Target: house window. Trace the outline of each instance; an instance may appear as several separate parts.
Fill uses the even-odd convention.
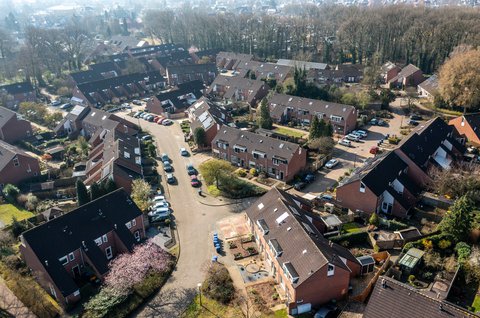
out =
[[[68,258],[69,256],[69,261],[73,261],[75,259],[73,251],[72,253],[69,253]]]
[[[137,241],[140,241],[140,230],[139,232],[138,230],[134,232],[134,236]]]
[[[49,284],[50,294],[56,298],[56,292],[54,287],[51,283]]]
[[[98,246],[102,245],[102,238],[100,237],[96,239],[95,238],[95,242]]]
[[[132,222],[132,226],[136,226],[136,219],[134,219],[130,222]]]
[[[330,119],[333,122],[340,123],[342,121],[342,117],[333,115],[332,116],[331,114]]]
[[[360,182],[360,187],[359,191],[363,193],[365,193],[366,187],[364,183],[362,182]]]
[[[111,246],[110,246],[105,249],[106,257],[107,259],[111,259],[113,257],[112,250]]]
[[[328,264],[327,272],[327,276],[332,276],[334,275],[335,267],[334,265],[330,264]]]
[[[19,162],[18,158],[14,158],[13,161],[14,166],[19,166]]]
[[[125,224],[128,229],[131,229],[132,225],[132,223],[130,222],[128,222]]]
[[[68,264],[68,260],[67,256],[66,256],[59,258],[60,263],[63,265],[64,265]]]
[[[108,239],[106,234],[102,236],[102,240],[104,243],[108,242]]]

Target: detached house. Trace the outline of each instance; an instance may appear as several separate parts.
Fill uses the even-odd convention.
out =
[[[113,130],[114,131],[104,131],[99,137],[98,145],[90,152],[88,161],[87,161],[85,174],[86,178],[84,182],[87,186],[96,182],[100,182],[108,178],[112,179],[118,187],[123,187],[129,193],[131,192],[132,181],[143,177],[143,173],[140,146],[140,140],[136,137]]]
[[[423,72],[417,67],[411,64],[410,64],[401,69],[401,70],[398,74],[389,80],[388,83],[390,87],[396,87],[398,88],[410,86],[416,87],[419,84],[425,80],[423,76]]]
[[[217,75],[217,71],[216,67],[214,63],[209,63],[205,64],[201,64],[179,65],[171,65],[166,67],[166,75],[169,86],[173,86],[187,82],[198,80],[202,82],[206,85],[210,85],[213,81]]]
[[[353,211],[361,211],[367,213],[380,213],[389,214],[399,217],[407,217],[409,210],[415,205],[418,196],[431,180],[429,174],[431,168],[449,169],[453,161],[461,160],[465,148],[456,139],[456,132],[454,128],[448,125],[439,118],[435,118],[420,126],[401,142],[398,148],[392,151],[368,160],[365,165],[355,170],[351,175],[340,183],[336,191],[336,197],[339,204]]]
[[[109,272],[108,263],[119,254],[131,252],[136,244],[146,237],[142,213],[123,189],[119,189],[23,233],[21,237],[20,251],[24,260],[41,286],[64,306],[78,302],[82,296],[79,288],[80,284],[89,283],[89,278],[94,277],[101,279]]]
[[[401,70],[402,69],[392,62],[388,61],[387,61],[386,63],[382,65],[381,69],[381,73],[380,75],[384,83],[389,83],[391,79],[392,79],[398,75],[398,74]]]
[[[22,102],[32,102],[36,101],[36,94],[34,88],[30,82],[19,82],[11,84],[4,85],[0,85],[0,93],[6,95],[5,102],[4,100],[4,105],[9,108],[14,108],[18,107],[18,104]]]
[[[204,94],[205,87],[201,81],[192,81],[177,85],[176,89],[171,90],[167,92],[163,92],[149,99],[146,106],[146,111],[156,114],[162,114],[168,117],[172,114],[179,114],[183,115],[183,112],[198,99]]]
[[[432,75],[424,81],[419,84],[418,85],[417,89],[419,96],[419,97],[423,97],[429,99],[429,100],[433,100],[436,95],[437,95],[439,87],[438,86],[438,76],[436,75]]]
[[[207,147],[210,147],[213,140],[222,125],[226,125],[232,121],[230,114],[224,109],[210,101],[207,97],[202,97],[188,108],[187,112],[190,123],[190,132],[192,135],[197,128],[202,128],[205,130]]]
[[[356,127],[357,113],[353,106],[294,96],[275,93],[268,101],[271,116],[273,120],[279,123],[286,123],[290,121],[299,122],[303,124],[309,125],[313,117],[316,116],[320,119],[324,119],[328,123],[332,124],[335,133],[344,135],[347,134]]]
[[[221,98],[226,102],[240,102],[240,101],[248,103],[250,106],[254,106],[268,94],[270,87],[265,82],[258,79],[254,80],[238,76],[230,76],[218,75],[206,93],[208,95]]]
[[[220,69],[225,69],[229,70],[236,69],[239,63],[243,62],[244,61],[250,61],[253,59],[253,55],[249,54],[236,53],[232,52],[222,52],[224,51],[220,52],[216,55],[216,66]]]
[[[17,147],[11,145],[3,141],[0,141],[0,188],[7,184],[12,184],[17,185],[22,182],[29,179],[40,175],[40,168],[38,160]]]
[[[273,278],[281,287],[285,293],[288,313],[293,315],[303,313],[310,310],[313,306],[318,307],[333,300],[340,300],[348,296],[351,277],[357,276],[361,271],[363,265],[345,248],[324,238],[312,223],[312,218],[303,210],[300,202],[296,197],[276,188],[274,188],[260,198],[246,210],[247,223],[251,230],[259,247],[259,252],[264,256],[266,269]]]
[[[450,120],[448,124],[455,127],[461,137],[462,137],[467,141],[478,147],[480,144],[480,113],[475,113],[477,114],[473,114],[463,115],[458,117]]]
[[[14,143],[17,141],[22,140],[28,137],[32,136],[32,127],[30,122],[22,118],[19,114],[4,107],[0,107],[0,139],[8,143]]]
[[[305,168],[306,162],[307,151],[303,149],[297,144],[269,137],[263,136],[250,132],[226,126],[222,126],[215,137],[212,142],[212,149],[214,156],[228,161],[236,166],[250,169],[255,168],[260,171],[267,173],[270,177],[287,182],[293,179],[299,172]]]

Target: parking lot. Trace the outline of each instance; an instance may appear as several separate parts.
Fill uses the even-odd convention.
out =
[[[318,171],[316,180],[301,191],[293,189],[289,191],[301,195],[308,193],[316,195],[326,191],[329,187],[333,186],[340,176],[342,176],[349,170],[363,165],[365,160],[374,156],[369,152],[372,147],[377,145],[378,141],[385,138],[387,134],[392,135],[396,135],[402,138],[400,131],[400,126],[405,126],[409,118],[397,112],[391,114],[395,117],[388,119],[388,126],[375,126],[367,125],[361,128],[368,132],[368,136],[359,142],[352,142],[350,147],[344,146],[338,144],[339,139],[335,138],[336,145],[334,149],[332,157],[339,161],[338,165],[331,169],[324,167]]]

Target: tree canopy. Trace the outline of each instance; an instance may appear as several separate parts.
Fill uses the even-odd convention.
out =
[[[470,234],[472,229],[474,217],[473,214],[473,203],[467,196],[463,196],[456,200],[439,225],[440,230],[444,233],[452,235],[458,242],[468,240]]]
[[[261,128],[268,129],[272,129],[273,125],[273,121],[270,115],[270,111],[267,102],[268,101],[264,98],[261,102],[261,103],[257,112],[257,125]]]
[[[138,207],[138,208],[144,212],[149,208],[150,200],[149,198],[151,189],[150,185],[144,180],[142,179],[136,179],[132,181],[132,189],[131,196],[133,200]]]
[[[86,187],[82,180],[81,179],[77,179],[76,184],[76,188],[77,202],[78,206],[81,206],[89,202],[90,201],[90,197]]]
[[[234,169],[230,163],[226,161],[218,159],[212,159],[202,163],[199,167],[200,171],[207,184],[215,184],[219,190],[222,182],[230,176]]]
[[[468,109],[478,109],[480,105],[480,49],[471,49],[462,52],[458,52],[452,55],[441,67],[439,71],[439,86],[440,94],[445,101],[452,106],[463,107],[465,112]]]
[[[207,146],[207,141],[206,134],[205,130],[201,127],[196,127],[193,133],[194,140],[198,147],[203,147]]]

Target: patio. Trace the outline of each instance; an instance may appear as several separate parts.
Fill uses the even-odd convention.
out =
[[[222,235],[221,236],[226,240],[232,239],[250,234],[250,230],[248,226],[245,221],[245,216],[242,212],[242,214],[232,216],[221,220],[216,223]]]

